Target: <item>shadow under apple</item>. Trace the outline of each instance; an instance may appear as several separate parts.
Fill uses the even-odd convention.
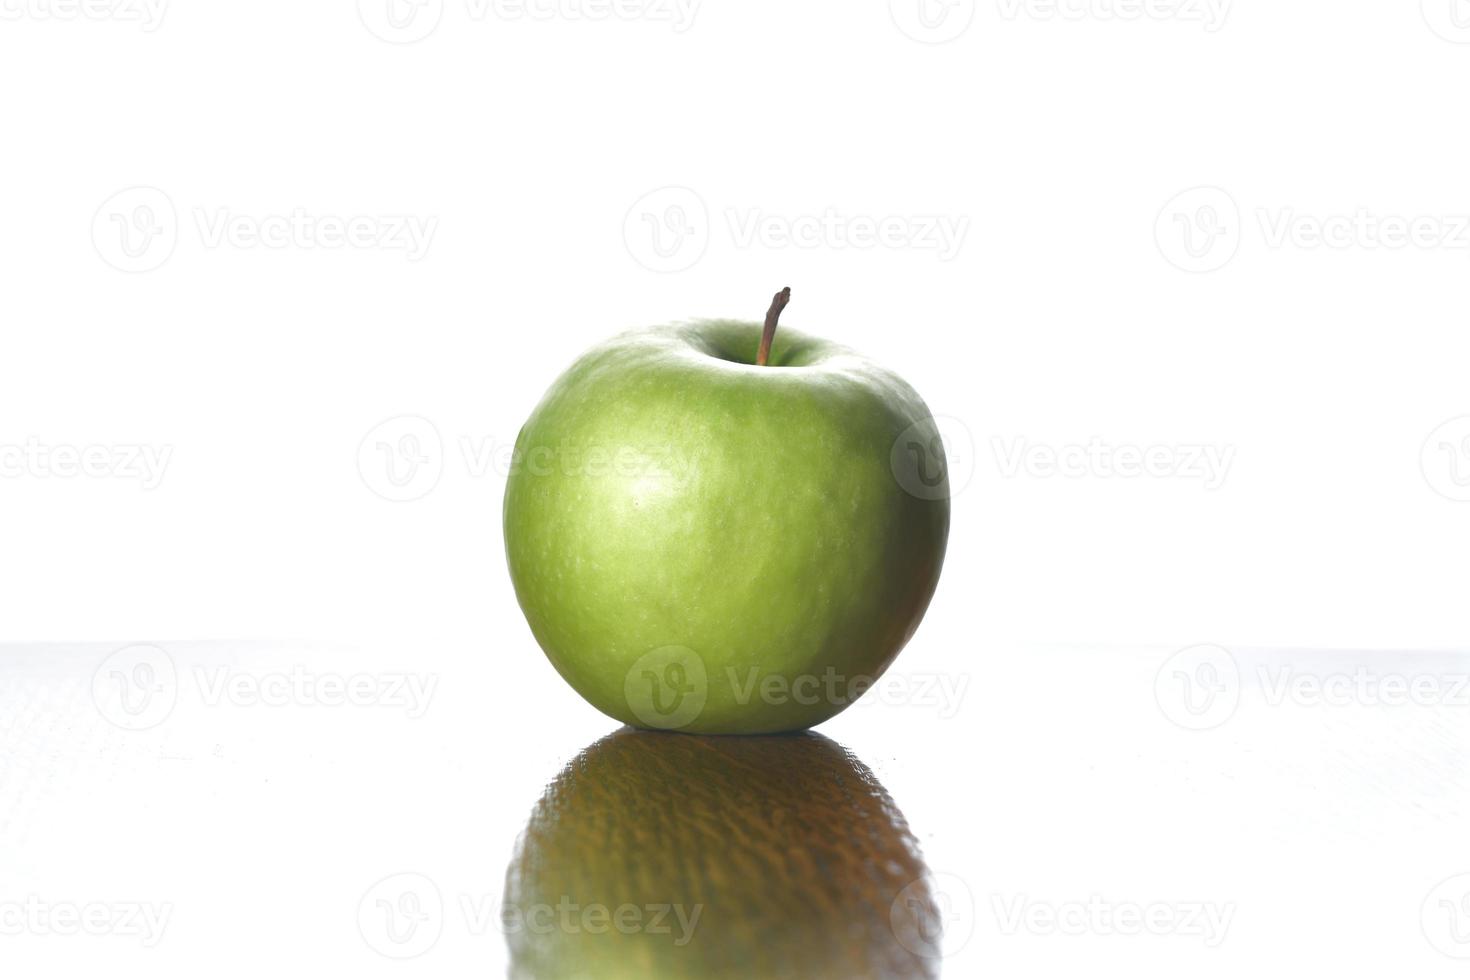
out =
[[[622,729],[584,749],[553,782],[535,808],[508,869],[502,913],[514,978],[782,978],[937,977],[940,918],[919,849],[901,814],[871,772],[839,744],[812,732],[786,736],[706,737]]]

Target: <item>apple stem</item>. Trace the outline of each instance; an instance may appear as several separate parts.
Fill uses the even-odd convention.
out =
[[[759,366],[767,366],[771,347],[781,313],[789,303],[791,296],[791,287],[786,287],[780,292],[776,294],[766,317],[756,363]]]

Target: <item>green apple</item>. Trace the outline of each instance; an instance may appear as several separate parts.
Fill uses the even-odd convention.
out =
[[[534,636],[558,672],[590,703],[613,718],[636,726],[702,733],[754,734],[805,729],[845,709],[884,672],[915,632],[936,588],[945,552],[950,510],[944,450],[932,416],[917,393],[899,377],[839,345],[776,327],[788,290],[778,294],[765,323],[706,321],[628,332],[584,354],[551,387],[518,435],[504,501],[504,536],[511,579]]]

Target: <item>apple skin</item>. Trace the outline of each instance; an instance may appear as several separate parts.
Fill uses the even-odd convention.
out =
[[[625,333],[584,354],[553,384],[518,435],[504,501],[504,536],[511,579],[532,632],[555,668],[589,703],[631,726],[711,734],[761,734],[809,728],[837,714],[884,672],[914,633],[938,584],[951,519],[943,449],[930,412],[913,389],[895,375],[840,346],[780,328],[767,366],[755,365],[761,324],[703,321]]]

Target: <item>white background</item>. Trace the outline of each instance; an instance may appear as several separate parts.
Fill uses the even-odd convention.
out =
[[[185,660],[248,662],[261,647],[190,647],[186,641],[264,641],[287,662],[352,664],[353,650],[376,646],[391,669],[433,672],[448,691],[422,744],[474,756],[474,738],[528,745],[497,785],[436,799],[427,775],[390,799],[361,799],[270,738],[271,714],[246,714],[236,767],[294,788],[279,801],[388,807],[394,826],[422,826],[412,808],[493,812],[482,867],[497,872],[541,782],[611,724],[573,697],[537,652],[508,587],[499,525],[504,463],[517,430],[548,384],[585,347],[629,327],[707,316],[759,318],[776,287],[794,287],[786,323],[858,348],[904,375],[945,421],[958,485],[947,566],[930,615],[900,664],[913,676],[999,671],[1002,692],[972,697],[955,730],[880,704],[832,723],[893,791],[936,861],[977,881],[981,855],[957,842],[974,825],[925,774],[935,737],[1005,744],[1032,717],[1012,759],[976,760],[988,788],[1015,795],[1045,771],[1098,791],[1121,785],[1182,821],[1217,816],[1207,832],[1166,834],[1175,847],[1205,847],[1238,832],[1206,885],[1146,878],[1133,897],[1264,896],[1255,923],[1271,922],[1272,886],[1229,878],[1240,867],[1332,866],[1325,850],[1271,851],[1288,826],[1305,841],[1342,840],[1286,813],[1335,726],[1294,718],[1227,743],[1167,742],[1165,771],[1197,774],[1187,805],[1147,769],[1102,776],[1160,736],[1151,684],[1169,651],[1198,644],[1407,650],[1463,647],[1470,536],[1470,340],[1465,302],[1470,245],[1463,96],[1470,77],[1470,7],[1461,0],[1389,3],[1032,2],[631,3],[600,19],[574,4],[405,3],[396,29],[385,3],[99,3],[81,11],[56,0],[0,0],[0,276],[0,640],[75,643],[77,692],[117,646],[146,640]],[[1260,938],[1213,964],[1226,976],[1294,948],[1303,968],[1335,943],[1344,964],[1452,969],[1417,933],[1418,902],[1435,882],[1470,868],[1396,808],[1363,810],[1398,764],[1326,780],[1367,830],[1334,832],[1365,848],[1412,833],[1426,860],[1350,883],[1383,899]],[[350,929],[361,889],[393,871],[453,867],[455,838],[382,837],[375,827],[321,868],[296,851],[230,850],[250,886],[225,905],[206,903],[167,962],[185,972],[238,915],[285,880],[301,903],[342,910],[346,947],[383,970]],[[1074,691],[1037,693],[1070,677],[1109,691],[1091,654],[1033,671],[1015,653],[1053,642],[1150,652],[1118,700],[1134,729]],[[1464,776],[1423,754],[1463,734],[1463,709],[1392,740],[1428,774],[1409,793],[1464,795]],[[1100,462],[1049,474],[1043,460],[1095,443],[1110,453],[1164,447],[1163,473],[1125,477]],[[1086,846],[1169,867],[1148,825],[1115,815]],[[271,806],[213,769],[220,806],[185,812],[206,824]],[[163,727],[162,747],[123,741],[122,757],[154,761],[173,739],[208,759],[215,732]],[[11,726],[63,684],[37,667],[8,706]],[[45,787],[60,814],[97,800],[95,775]],[[77,839],[57,831],[31,851],[36,888]],[[51,875],[80,897],[128,890],[129,864],[112,879]],[[299,952],[323,934],[287,904],[271,911]],[[152,770],[112,804],[158,802],[171,779]],[[1036,801],[1058,814],[1096,805],[1057,783]],[[308,715],[291,737],[339,745],[335,724]],[[290,877],[309,864],[342,885],[328,898]],[[1389,920],[1380,957],[1340,945]],[[1345,890],[1336,871],[1301,874],[1325,901]],[[1010,841],[1028,822],[1005,810],[984,825]],[[102,473],[69,476],[67,455],[88,450]],[[192,885],[159,872],[160,891],[186,905]],[[1058,895],[1117,883],[1095,868]],[[10,727],[40,760],[70,756]],[[1203,452],[1230,463],[1212,478],[1191,468]],[[168,839],[143,806],[127,826]],[[168,463],[150,474],[124,463],[138,451]],[[1190,963],[1159,946],[1159,973]],[[1039,886],[1018,871],[1009,893]]]
[[[929,629],[968,649],[985,637],[1438,646],[1462,642],[1470,507],[1434,491],[1451,479],[1451,449],[1422,450],[1441,423],[1470,414],[1464,288],[1470,257],[1461,94],[1470,75],[1470,48],[1439,37],[1414,4],[1235,4],[1218,30],[1181,18],[1065,19],[981,4],[963,35],[937,46],[906,37],[885,4],[703,3],[682,34],[666,19],[507,18],[449,1],[432,35],[407,46],[379,41],[349,3],[171,4],[159,25],[50,17],[41,0],[7,0],[0,42],[5,130],[0,444],[170,448],[162,483],[61,476],[27,463],[0,482],[4,633],[13,640],[444,635],[503,647],[523,641],[500,556],[501,475],[472,450],[507,446],[545,387],[585,347],[624,328],[701,316],[760,316],[776,287],[794,286],[789,324],[845,342],[890,365],[969,433],[975,479],[957,496],[950,559]],[[1085,446],[1095,436],[1110,446],[1205,446],[1234,452],[1223,486],[1207,491],[1199,478],[1003,475],[1008,448]],[[438,223],[422,258],[394,248],[246,247],[210,235],[225,217],[253,226],[300,209],[312,219],[405,216]],[[413,504],[385,503],[359,474],[358,445],[382,421],[409,414],[430,419],[443,440],[438,488]],[[926,248],[855,247],[827,233],[808,248],[740,236],[752,211],[787,228],[828,211],[856,219],[944,217],[969,223],[957,256]],[[1155,241],[1160,209],[1195,186],[1221,187],[1240,211],[1222,216],[1235,258],[1209,274],[1180,271]],[[1272,247],[1268,234],[1284,216],[1325,221],[1362,210],[1382,218],[1437,217],[1456,247]],[[667,185],[697,191],[693,265],[673,274],[648,270],[648,229],[629,209]],[[112,196],[140,184],[166,193],[178,230],[155,239],[152,271],[124,274],[107,262],[137,201]],[[1470,480],[1463,425],[1446,437]]]

